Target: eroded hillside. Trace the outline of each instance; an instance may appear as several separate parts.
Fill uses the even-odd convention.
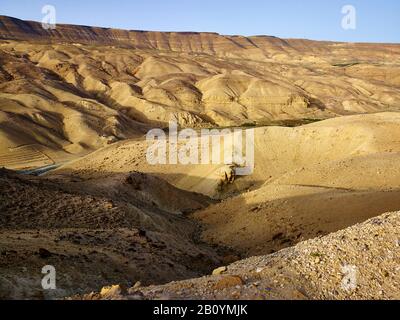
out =
[[[170,119],[175,119],[183,126],[265,125],[275,120],[300,119],[322,119],[357,113],[398,110],[400,98],[400,45],[353,44],[299,40],[286,40],[264,36],[255,37],[225,36],[209,33],[167,33],[128,31],[76,26],[59,25],[56,30],[44,30],[39,23],[23,21],[7,17],[0,17],[0,102],[0,164],[7,164],[12,168],[22,168],[59,163],[75,154],[83,154],[119,140],[141,136],[151,127],[164,126]]]
[[[105,285],[120,284],[99,294],[83,295],[87,299],[219,298],[266,298],[331,299],[398,298],[399,286],[398,213],[384,214],[400,209],[400,45],[343,43],[282,39],[266,36],[225,36],[213,33],[170,33],[119,30],[59,24],[56,30],[44,30],[40,24],[0,16],[0,168],[0,198],[0,298],[57,298],[98,291]],[[232,126],[254,131],[254,173],[247,176],[236,176],[236,164],[150,164],[146,156],[150,144],[143,138],[148,130],[158,127],[165,128],[170,120],[176,120],[181,127],[204,128]],[[40,286],[43,265],[54,265],[57,269],[58,290],[49,293]],[[342,289],[342,268],[348,265],[359,270],[358,284],[352,290]],[[210,274],[219,265],[219,275],[159,286],[143,287]],[[40,168],[41,177],[33,177],[30,170],[9,171]]]

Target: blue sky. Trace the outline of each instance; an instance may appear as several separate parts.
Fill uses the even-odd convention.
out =
[[[175,31],[211,31],[223,34],[258,35],[272,35],[285,38],[305,38],[319,40],[332,40],[356,42],[387,42],[400,43],[400,0],[394,0],[212,0],[106,0],[0,0],[0,14],[12,16],[24,19],[41,21],[43,16],[40,9],[47,4],[55,5],[57,12],[57,22],[129,29],[142,30]],[[357,11],[357,28],[353,30],[345,30],[340,26],[343,16],[341,12],[343,5],[353,5]]]

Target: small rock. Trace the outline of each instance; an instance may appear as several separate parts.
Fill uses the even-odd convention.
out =
[[[227,267],[225,266],[221,267],[220,267],[216,269],[212,272],[212,275],[220,275],[226,272],[227,271]]]
[[[124,286],[118,285],[115,285],[111,286],[103,287],[100,292],[101,297],[104,299],[117,299],[127,294],[127,290]]]
[[[134,284],[133,289],[137,289],[141,287],[142,285],[140,281],[138,281]]]

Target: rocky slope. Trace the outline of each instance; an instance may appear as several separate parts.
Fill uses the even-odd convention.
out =
[[[219,253],[197,240],[198,226],[181,213],[190,212],[206,206],[209,200],[203,196],[181,191],[158,179],[144,174],[134,173],[116,176],[111,179],[100,181],[65,183],[61,184],[44,179],[18,175],[10,171],[0,170],[0,299],[49,299],[96,290],[100,287],[115,282],[131,285],[139,280],[146,284],[155,284],[202,275],[208,272],[221,261],[224,251]],[[53,265],[57,270],[58,291],[42,291],[40,284],[42,277],[41,270],[46,265]]]
[[[97,27],[57,24],[55,29],[44,29],[40,23],[32,21],[26,21],[6,16],[0,16],[0,37],[4,39],[50,42],[64,42],[71,43],[116,45],[121,44],[137,49],[154,49],[164,51],[197,53],[216,54],[226,55],[230,53],[236,54],[241,51],[241,53],[271,53],[301,52],[321,54],[330,52],[329,50],[338,46],[345,50],[377,49],[378,44],[348,44],[333,42],[316,41],[301,39],[282,39],[266,35],[246,37],[237,35],[230,36],[207,32],[160,32],[114,29]],[[398,45],[384,44],[379,46],[382,52],[392,53],[394,51],[399,53]]]
[[[219,299],[261,300],[282,299],[304,300],[315,299],[332,300],[389,299],[396,300],[400,298],[400,212],[383,215],[341,231],[301,243],[294,247],[280,251],[272,255],[253,257],[216,270],[212,276],[171,283],[163,286],[137,287],[126,290],[119,286],[104,288],[101,293],[94,293],[82,296],[75,296],[74,299]]]

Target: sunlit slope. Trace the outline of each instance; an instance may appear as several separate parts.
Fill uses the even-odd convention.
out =
[[[65,159],[66,153],[81,155],[100,148],[116,141],[137,137],[154,127],[165,126],[171,118],[184,127],[199,127],[264,124],[277,120],[298,119],[323,119],[352,114],[399,110],[400,92],[400,46],[381,44],[353,44],[299,40],[287,40],[264,36],[255,37],[227,36],[210,33],[165,33],[130,31],[74,26],[59,25],[56,32],[43,30],[40,24],[0,16],[0,157],[5,160],[12,149],[27,145],[36,145]],[[9,168],[35,166],[39,163],[25,163],[22,158],[20,163],[11,162]],[[0,165],[8,166],[8,161],[2,161]]]

